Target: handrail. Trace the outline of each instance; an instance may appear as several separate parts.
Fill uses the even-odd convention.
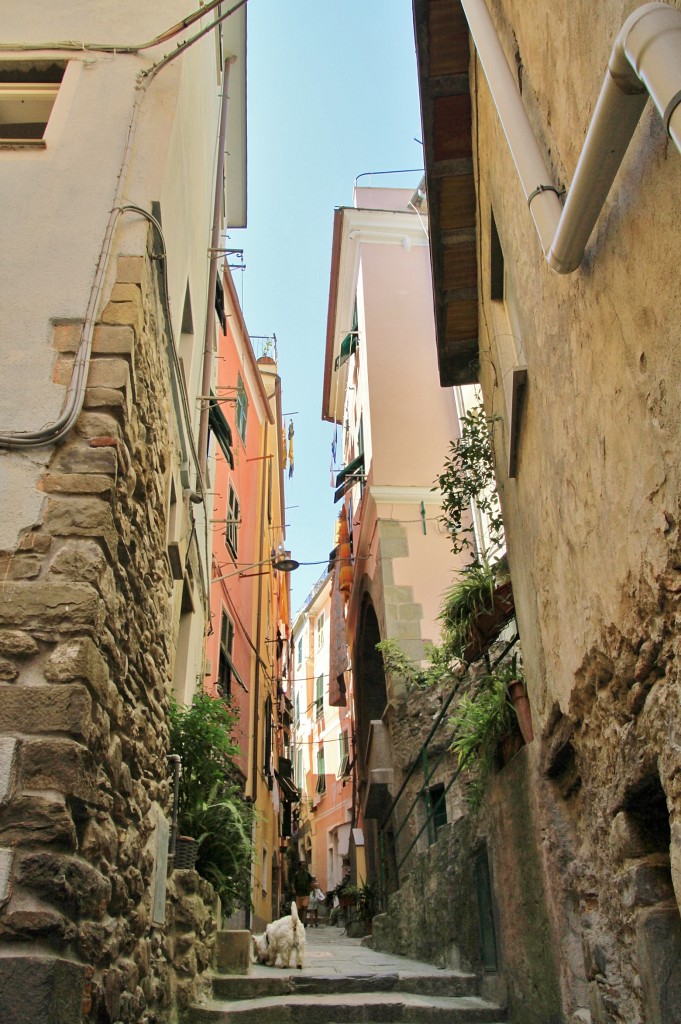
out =
[[[430,846],[435,840],[436,836],[432,824],[435,816],[428,797],[429,792],[428,785],[429,781],[447,753],[455,734],[450,734],[444,743],[439,755],[433,763],[428,763],[428,749],[459,689],[458,683],[450,692],[413,761],[399,789],[378,828],[381,851],[381,874],[383,878],[386,861],[385,851],[383,846],[386,829],[408,784],[421,766],[424,774],[423,784],[418,788],[410,805],[392,836],[394,842],[410,819],[421,797],[426,796],[426,811],[425,820],[399,861],[395,863],[398,879],[400,870],[418,841],[428,828]],[[489,672],[493,671],[507,656],[520,639],[517,631],[493,661],[488,663]],[[446,784],[441,800],[445,797],[463,770],[457,767]],[[385,886],[381,883],[381,889],[385,891]]]

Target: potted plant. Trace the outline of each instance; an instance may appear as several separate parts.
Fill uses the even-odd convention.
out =
[[[228,705],[205,694],[197,694],[190,706],[183,706],[171,700],[170,717],[170,749],[181,758],[181,770],[178,793],[177,820],[179,839],[193,839],[196,870],[213,884],[221,898],[226,915],[249,899],[252,855],[252,807],[243,799],[235,758],[239,749],[231,738],[237,719]],[[178,857],[176,852],[175,867],[193,867],[189,861]]]
[[[457,755],[459,769],[472,769],[474,776],[469,792],[469,804],[475,807],[479,803],[489,774],[498,758],[505,764],[523,745],[524,739],[520,730],[516,710],[509,693],[509,686],[523,679],[515,657],[509,663],[481,677],[477,690],[471,694],[463,694],[448,724],[454,729],[449,748]]]
[[[466,568],[445,596],[439,618],[443,623],[443,644],[453,657],[457,657],[469,663],[479,659],[514,613],[514,606],[511,582],[504,561],[494,564],[474,564]]]

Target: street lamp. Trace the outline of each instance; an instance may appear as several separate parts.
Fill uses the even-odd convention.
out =
[[[273,569],[283,572],[288,573],[298,568],[300,564],[297,560],[292,559],[285,550],[262,561],[245,566],[228,574],[211,579],[211,583],[218,582],[237,576],[243,577],[251,569],[266,565],[271,565]],[[261,575],[259,573],[251,575]]]

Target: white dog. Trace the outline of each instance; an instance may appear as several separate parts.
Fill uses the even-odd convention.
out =
[[[305,949],[305,930],[299,919],[297,908],[294,901],[291,906],[291,914],[281,918],[267,925],[265,932],[259,935],[252,935],[252,943],[254,962],[274,967],[279,956],[282,968],[290,968],[292,955],[295,951],[296,968],[302,969]]]

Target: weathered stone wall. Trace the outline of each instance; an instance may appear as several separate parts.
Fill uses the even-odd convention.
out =
[[[678,1017],[680,979],[678,958],[681,840],[679,633],[681,485],[678,408],[681,403],[681,295],[676,283],[681,255],[675,200],[681,180],[681,160],[651,105],[646,109],[580,267],[569,277],[557,277],[545,264],[479,64],[475,68],[474,150],[480,177],[477,204],[481,277],[481,374],[487,409],[505,418],[498,439],[500,479],[512,577],[540,756],[533,783],[557,948],[566,1014],[590,1014],[593,1021],[655,1024]],[[635,3],[612,1],[597,8],[586,0],[567,5],[535,4],[530,12],[520,0],[498,0],[490,6],[507,54],[521,81],[524,102],[558,185],[570,184],[604,74],[613,40]],[[505,431],[508,425],[501,384],[500,350],[506,344],[489,292],[491,208],[502,244],[513,332],[520,338],[529,379],[520,425],[517,478],[505,477]]]
[[[40,521],[24,530],[17,550],[3,553],[0,595],[0,937],[3,972],[0,1000],[8,1020],[7,1000],[23,998],[10,979],[42,954],[48,976],[54,956],[82,965],[80,989],[88,1020],[132,1022],[166,1020],[173,990],[172,965],[187,977],[186,965],[176,960],[184,939],[178,934],[165,957],[162,932],[151,920],[157,815],[169,809],[167,754],[167,690],[175,640],[171,578],[165,550],[166,477],[174,442],[166,351],[151,261],[144,258],[118,258],[117,282],[96,330],[84,410],[70,436],[55,451],[41,485],[46,497]],[[55,378],[67,381],[79,334],[79,324],[60,324],[54,327]],[[186,880],[172,899],[176,923],[184,919],[188,896]],[[199,967],[207,957],[196,952]]]

